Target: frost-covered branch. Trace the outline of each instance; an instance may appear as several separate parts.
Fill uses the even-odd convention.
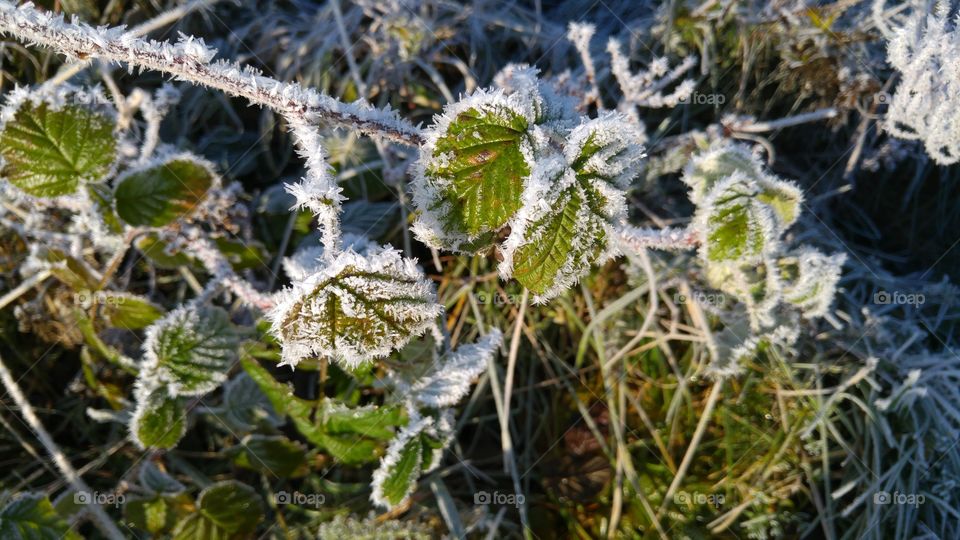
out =
[[[252,103],[270,108],[289,120],[315,125],[324,121],[408,145],[418,145],[421,141],[420,129],[401,119],[394,111],[377,109],[365,103],[346,104],[326,95],[295,83],[285,83],[262,75],[258,70],[225,60],[213,61],[216,51],[205,46],[202,39],[182,35],[176,44],[141,39],[130,34],[122,27],[94,27],[78,22],[66,22],[61,15],[36,10],[31,2],[18,7],[7,0],[0,0],[0,31],[55,50],[69,57],[77,59],[97,58],[170,74],[182,80],[220,90],[234,96],[244,97]]]
[[[611,38],[608,43],[607,49],[610,56],[611,70],[621,88],[626,102],[638,106],[655,108],[676,106],[691,95],[695,86],[694,80],[684,79],[669,95],[663,95],[662,91],[696,65],[697,57],[691,55],[671,69],[667,58],[656,58],[650,64],[647,70],[634,73],[630,70],[628,57],[623,54],[621,41]]]
[[[697,232],[691,228],[667,228],[659,229],[643,228],[627,225],[622,227],[618,231],[621,242],[624,246],[637,250],[644,249],[679,250],[692,249],[698,246],[700,241]]]

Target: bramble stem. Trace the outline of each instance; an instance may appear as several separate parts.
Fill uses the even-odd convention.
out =
[[[419,129],[401,118],[393,111],[377,109],[366,103],[347,104],[296,83],[284,83],[263,75],[256,70],[225,61],[211,62],[216,52],[206,47],[201,40],[186,36],[176,45],[141,39],[119,27],[99,29],[83,23],[67,23],[62,16],[37,10],[29,3],[18,7],[7,0],[0,0],[0,31],[55,50],[67,56],[81,60],[93,58],[117,62],[170,74],[182,80],[220,90],[228,94],[246,98],[252,103],[270,108],[288,118],[314,124],[324,120],[402,144],[416,146],[422,143],[422,136]]]

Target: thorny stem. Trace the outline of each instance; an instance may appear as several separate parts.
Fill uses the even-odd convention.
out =
[[[406,145],[418,146],[423,140],[420,130],[389,111],[375,109],[367,104],[346,104],[312,89],[306,89],[295,83],[284,83],[234,63],[222,62],[210,63],[216,51],[208,49],[198,40],[186,38],[175,46],[146,41],[118,28],[96,29],[82,23],[67,23],[61,16],[41,12],[28,3],[18,7],[6,0],[0,0],[0,31],[55,50],[69,57],[80,59],[96,58],[167,73],[183,80],[222,91],[228,94],[246,98],[252,103],[270,108],[288,119],[314,125],[323,120]]]
[[[8,369],[0,357],[0,380],[20,410],[21,414],[42,444],[51,456],[54,463],[76,492],[93,492],[76,471],[42,424]],[[104,536],[112,540],[122,540],[124,536],[99,503],[92,502],[88,507],[93,522]]]
[[[660,229],[643,228],[626,225],[616,231],[622,244],[635,250],[640,250],[649,248],[663,250],[683,250],[692,249],[698,246],[700,242],[699,236],[693,228],[676,228],[668,227]]]

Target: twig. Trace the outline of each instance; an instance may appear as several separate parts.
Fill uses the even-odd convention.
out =
[[[315,125],[322,120],[406,145],[417,146],[423,142],[420,130],[397,115],[395,111],[377,109],[366,103],[345,104],[329,96],[295,83],[284,83],[261,74],[257,70],[227,61],[212,61],[216,51],[206,47],[202,40],[184,35],[176,45],[144,40],[120,28],[95,28],[83,23],[67,23],[62,16],[37,10],[29,3],[18,7],[6,0],[0,0],[0,31],[55,50],[69,57],[80,59],[97,58],[170,74],[182,80],[222,91],[230,95],[243,97],[255,104],[268,107],[290,120]]]
[[[513,480],[515,494],[519,495],[521,491],[520,480],[515,458],[510,431],[510,403],[512,395],[514,375],[518,354],[520,337],[528,301],[529,291],[524,288],[512,335],[508,359],[508,364],[504,384],[502,414],[500,418],[501,440],[504,457],[504,467],[510,474]],[[529,535],[529,526],[524,501],[518,498],[520,516],[525,536]]]
[[[51,272],[48,268],[33,275],[21,283],[2,297],[0,297],[0,309],[5,307],[28,291],[34,286],[50,277]]]
[[[66,457],[53,440],[42,424],[0,357],[0,380],[20,410],[21,414],[53,459],[54,463],[75,491],[88,493],[93,492],[74,469]],[[93,522],[101,532],[109,539],[123,540],[124,536],[100,505],[93,500],[89,506],[90,516]]]

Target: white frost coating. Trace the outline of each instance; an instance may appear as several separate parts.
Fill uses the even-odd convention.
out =
[[[576,111],[576,102],[572,97],[560,95],[551,84],[546,83],[539,78],[539,69],[525,64],[507,64],[494,78],[494,84],[509,95],[519,94],[523,96],[525,101],[531,103],[534,109],[537,123],[556,130],[567,130],[576,125],[578,118]]]
[[[434,408],[450,407],[457,404],[468,391],[473,380],[486,369],[488,361],[495,355],[502,342],[502,333],[497,329],[492,329],[489,333],[481,337],[475,344],[463,345],[439,358],[430,369],[411,384],[402,380],[396,380],[395,388],[397,392],[406,395],[421,405]]]
[[[299,120],[314,125],[323,120],[408,145],[417,145],[420,141],[420,130],[398,117],[395,111],[377,109],[364,102],[348,104],[295,83],[284,83],[262,75],[259,71],[233,62],[212,61],[217,51],[206,47],[202,40],[181,34],[176,44],[141,39],[125,31],[124,27],[92,27],[76,20],[67,23],[62,15],[36,10],[31,2],[18,7],[6,0],[0,0],[0,31],[55,50],[74,59],[98,58],[168,73],[179,79],[221,90],[231,95],[243,97],[256,104],[268,107],[283,115],[289,120]]]
[[[960,34],[957,27],[957,20],[950,17],[948,9],[936,9],[933,14],[919,8],[903,27],[897,29],[888,46],[888,59],[894,68],[901,72],[901,78],[888,108],[885,128],[897,138],[923,141],[927,152],[938,164],[947,165],[960,161],[960,100],[960,72],[955,65],[960,55]]]
[[[568,40],[572,42],[578,53],[584,66],[584,70],[590,87],[589,93],[585,97],[589,100],[599,100],[600,96],[596,76],[596,71],[592,56],[590,52],[590,42],[596,32],[596,28],[593,24],[585,23],[569,22],[566,36]]]
[[[155,372],[149,372],[145,369],[135,381],[133,394],[135,401],[135,407],[128,422],[129,438],[140,450],[146,450],[150,447],[139,438],[138,431],[146,413],[153,400],[162,399],[167,396],[163,386],[156,377]],[[179,424],[180,429],[177,438],[182,438],[186,432],[187,424],[185,417]],[[169,426],[170,430],[176,426]]]
[[[529,93],[520,92],[507,95],[502,89],[496,90],[479,89],[471,95],[446,106],[442,114],[435,116],[433,125],[424,132],[425,141],[421,149],[420,156],[413,167],[412,193],[414,202],[420,213],[411,229],[419,240],[430,247],[457,251],[460,246],[473,239],[463,232],[449,230],[443,225],[444,217],[451,209],[451,202],[442,200],[442,194],[452,181],[440,175],[428,174],[428,171],[443,169],[451,157],[437,152],[438,141],[446,135],[451,124],[463,113],[473,109],[486,113],[496,114],[508,111],[524,118],[528,125],[527,134],[520,139],[520,150],[528,167],[533,170],[536,151],[546,145],[546,136],[535,123],[537,119],[537,108]]]
[[[564,149],[567,165],[577,168],[577,173],[606,181],[621,189],[626,189],[638,174],[642,160],[646,157],[643,145],[647,137],[624,116],[616,112],[604,111],[596,118],[582,123],[569,133]],[[582,159],[584,150],[587,145],[600,147],[582,163],[577,163]],[[626,209],[616,209],[617,213]]]
[[[843,265],[846,260],[846,255],[841,253],[828,256],[813,248],[802,248],[788,255],[796,257],[799,270],[798,280],[784,285],[784,299],[800,308],[805,318],[818,318],[824,316],[832,304],[841,274]]]
[[[340,233],[339,215],[342,202],[345,198],[341,194],[342,190],[331,173],[331,168],[326,162],[320,135],[316,127],[300,119],[290,119],[289,123],[297,145],[299,154],[305,159],[306,175],[299,183],[285,185],[285,190],[296,198],[295,208],[307,209],[314,213],[321,225],[322,239],[327,255],[331,256],[339,251]]]
[[[429,416],[422,416],[413,408],[409,406],[409,423],[401,429],[396,437],[392,439],[379,466],[373,475],[371,484],[372,490],[370,498],[374,504],[383,508],[389,509],[395,507],[385,497],[383,491],[383,484],[387,479],[392,469],[396,467],[400,459],[402,451],[409,441],[417,437],[431,426],[433,418]],[[422,464],[422,452],[418,452],[414,469],[417,475],[407,486],[403,499],[395,506],[401,506],[413,491],[416,485],[416,479],[420,472]]]
[[[207,239],[201,230],[195,227],[185,228],[182,235],[170,238],[170,243],[175,247],[181,246],[179,250],[198,259],[211,276],[207,286],[216,288],[223,287],[227,289],[246,305],[256,308],[264,312],[274,307],[273,298],[258,291],[247,281],[237,275],[230,263],[214,243]]]
[[[628,225],[623,225],[617,231],[620,241],[627,247],[633,250],[647,249],[672,250],[684,250],[696,247],[699,242],[699,237],[697,232],[691,228],[669,228],[657,229],[636,227]]]
[[[282,264],[286,275],[292,280],[303,280],[312,273],[322,270],[324,262],[323,254],[324,250],[323,246],[318,245],[299,248],[291,257],[284,258]],[[363,255],[378,248],[377,244],[371,241],[368,237],[351,233],[346,233],[342,240],[345,249],[351,249],[357,253]]]
[[[145,332],[141,372],[138,380],[150,381],[151,385],[165,385],[169,391],[169,397],[201,395],[218,387],[227,377],[227,373],[220,368],[219,352],[235,345],[234,335],[213,335],[209,332],[200,334],[198,330],[203,324],[198,307],[192,304],[186,304],[170,312],[147,328]],[[192,389],[182,388],[179,383],[180,379],[176,373],[172,373],[167,366],[162,364],[158,355],[159,341],[162,333],[175,328],[182,337],[179,341],[197,343],[192,352],[191,358],[209,381]]]
[[[533,297],[533,303],[544,303],[578,282],[594,264],[600,264],[620,253],[619,229],[626,224],[626,196],[624,191],[636,176],[645,154],[642,145],[644,134],[619,113],[603,112],[598,118],[582,122],[567,134],[562,156],[559,152],[545,153],[539,157],[524,187],[521,208],[508,223],[512,231],[501,247],[502,260],[497,270],[504,279],[513,275],[515,253],[526,245],[550,239],[542,238],[545,231],[536,225],[564,208],[574,196],[580,200],[572,235],[572,245],[551,286]],[[604,244],[601,255],[596,258],[593,243],[602,236]],[[593,193],[602,201],[600,208],[587,203]]]
[[[280,340],[282,347],[282,364],[294,366],[302,359],[317,356],[326,356],[351,368],[370,360],[385,356],[417,335],[421,335],[442,311],[442,306],[437,303],[434,289],[414,260],[405,258],[391,247],[369,247],[363,255],[349,248],[336,255],[328,264],[302,279],[294,280],[289,287],[274,296],[275,305],[267,314],[273,334]],[[367,320],[375,327],[383,314],[402,322],[403,330],[388,324],[379,325],[383,334],[375,345],[365,342],[363,336],[353,335],[336,326],[342,322],[327,319],[328,304],[336,301],[346,317]],[[380,277],[368,277],[356,274],[366,274]]]
[[[670,94],[664,95],[663,90],[678,79],[698,62],[696,56],[688,56],[676,68],[670,69],[667,58],[656,58],[650,64],[647,70],[634,73],[630,72],[629,59],[623,54],[621,41],[611,37],[607,47],[611,62],[611,70],[623,93],[625,101],[636,106],[655,108],[674,107],[689,98],[695,87],[695,81],[687,79],[679,83]]]

